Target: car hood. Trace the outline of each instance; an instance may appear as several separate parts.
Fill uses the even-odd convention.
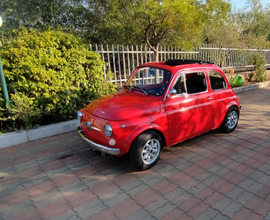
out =
[[[160,112],[160,105],[158,101],[152,97],[144,94],[140,92],[130,91],[121,91],[116,94],[104,97],[94,101],[89,104],[85,109],[89,113],[98,117],[109,120],[123,120],[127,119],[131,117],[135,118],[136,117],[140,117],[149,115]]]

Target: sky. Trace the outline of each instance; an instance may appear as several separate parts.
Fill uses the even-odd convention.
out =
[[[236,9],[238,9],[243,8],[246,4],[247,0],[230,0],[230,1],[232,5],[234,10],[234,5]],[[268,4],[270,4],[270,0],[261,0],[261,3],[265,6]]]

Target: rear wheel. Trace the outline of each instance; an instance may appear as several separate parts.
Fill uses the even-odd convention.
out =
[[[150,168],[155,165],[158,160],[159,160],[161,152],[162,152],[163,144],[162,139],[158,133],[152,131],[148,131],[139,135],[135,140],[132,145],[130,149],[129,155],[131,164],[140,170],[145,170]]]
[[[239,118],[239,111],[237,107],[233,106],[228,110],[228,111],[221,126],[222,131],[228,133],[233,131],[237,126]]]

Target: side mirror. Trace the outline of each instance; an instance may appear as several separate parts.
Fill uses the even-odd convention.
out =
[[[177,91],[173,88],[172,88],[169,93],[171,96],[178,94],[177,93]]]

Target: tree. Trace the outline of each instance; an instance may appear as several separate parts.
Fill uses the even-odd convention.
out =
[[[204,27],[205,41],[207,44],[212,44],[219,45],[225,47],[240,47],[243,45],[240,41],[239,39],[240,37],[236,26],[231,22],[230,22],[222,27],[220,27],[214,26],[210,24],[206,24]]]
[[[56,27],[60,26],[65,29],[69,29],[74,31],[78,31],[85,23],[85,17],[91,17],[89,14],[93,13],[90,9],[91,2],[87,3],[83,0],[49,0],[45,1],[37,0],[0,0],[0,13],[3,19],[3,25],[1,28],[1,34],[10,35],[13,29],[17,29],[22,26],[27,27],[25,28],[43,29],[48,26],[52,27]]]
[[[260,0],[248,0],[245,8],[238,11],[235,16],[236,23],[239,31],[241,35],[241,41],[244,42],[247,46],[252,47],[261,48],[267,46],[267,37],[269,33],[270,35],[270,19],[269,21],[270,8],[268,7],[264,8]]]
[[[239,36],[236,25],[233,23],[232,19],[231,6],[228,2],[220,0],[207,0],[202,6],[204,14],[204,38],[206,43],[210,43],[225,46],[230,46],[234,47],[234,46],[238,45],[238,40]]]
[[[103,27],[107,28],[110,25],[113,31],[117,33],[113,36],[121,36],[117,38],[120,39],[124,42],[138,42],[143,43],[156,53],[156,61],[158,58],[158,50],[161,43],[165,41],[174,42],[172,43],[187,47],[200,42],[201,37],[202,25],[201,16],[202,12],[199,8],[198,2],[190,0],[181,1],[175,0],[164,0],[160,1],[154,0],[125,0],[121,1],[115,0],[110,0],[107,7],[108,15],[104,20],[107,21]]]
[[[103,39],[101,42],[127,44],[142,43],[148,46],[156,54],[156,61],[158,58],[158,51],[161,44],[168,44],[180,46],[184,48],[190,48],[199,45],[202,41],[204,24],[218,25],[221,26],[227,19],[230,8],[230,4],[223,0],[209,0],[205,1],[193,0],[186,0],[182,1],[174,0],[125,0],[121,1],[117,0],[108,0],[106,7],[105,6],[106,13],[105,13],[98,31],[99,35],[99,39]]]

